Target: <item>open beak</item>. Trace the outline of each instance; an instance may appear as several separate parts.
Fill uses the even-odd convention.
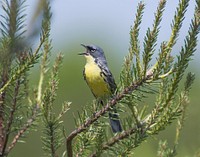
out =
[[[87,53],[87,51],[88,47],[86,45],[82,44],[80,45],[83,46],[85,49],[86,47],[86,52],[80,53],[77,55],[89,55],[89,53]]]
[[[79,44],[82,46],[87,49],[87,46],[84,44]]]

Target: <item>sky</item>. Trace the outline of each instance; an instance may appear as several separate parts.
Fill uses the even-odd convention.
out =
[[[81,51],[80,43],[90,43],[98,45],[110,53],[122,58],[128,51],[130,38],[129,33],[130,29],[133,24],[135,17],[137,6],[140,1],[138,0],[125,0],[127,1],[116,0],[52,0],[51,4],[53,15],[52,19],[51,36],[53,40],[53,47],[55,48],[55,52],[63,51],[67,55],[71,53],[75,53],[77,50]],[[166,5],[161,24],[160,32],[158,38],[157,53],[160,43],[169,39],[171,31],[171,25],[172,21],[176,8],[178,4],[178,0],[168,0]],[[142,1],[145,5],[145,10],[143,16],[143,20],[141,26],[139,38],[140,38],[140,46],[143,47],[143,40],[146,33],[147,28],[150,27],[151,29],[154,18],[154,14],[158,5],[159,0],[144,0]],[[190,0],[188,10],[185,15],[185,19],[180,34],[179,39],[176,44],[174,50],[174,54],[176,54],[184,43],[184,39],[189,27],[190,22],[194,12],[195,0]],[[39,25],[34,23],[30,23],[30,20],[37,5],[36,5],[39,0],[26,0],[27,25],[28,29],[31,27],[38,27]],[[197,62],[200,55],[199,51],[200,49],[200,43],[197,48],[198,50],[195,55],[194,62]]]
[[[60,51],[64,50],[66,54],[70,53],[74,53],[73,51],[81,50],[80,43],[89,43],[96,44],[104,48],[110,52],[122,57],[128,52],[129,42],[129,32],[135,18],[136,9],[139,2],[138,0],[128,0],[124,1],[118,0],[83,0],[85,1],[77,0],[57,0],[52,2],[52,10],[53,14],[52,23],[52,32],[51,32],[55,50],[56,51]],[[161,25],[160,33],[158,39],[158,44],[169,39],[171,31],[171,23],[179,0],[168,0],[166,6]],[[145,4],[145,9],[141,26],[140,34],[141,46],[142,48],[142,42],[144,38],[147,28],[151,27],[159,0],[142,0]],[[179,50],[183,42],[188,30],[190,21],[193,16],[195,0],[190,0],[189,6],[185,16],[185,18],[180,34],[179,39],[175,47],[174,53]],[[32,12],[36,6],[36,0],[27,0],[28,8],[28,18],[31,17]],[[198,61],[199,56],[199,52],[196,52],[195,61]],[[198,45],[198,51],[200,48]],[[77,47],[76,49],[73,47]]]

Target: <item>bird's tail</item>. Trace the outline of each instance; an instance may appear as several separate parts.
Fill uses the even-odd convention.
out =
[[[117,112],[115,105],[111,110],[110,112],[109,110],[109,115],[110,125],[112,129],[112,131],[113,133],[122,132],[122,128],[118,113]],[[101,105],[104,106],[104,105],[103,101],[100,101]]]
[[[122,128],[119,118],[117,111],[115,110],[114,112],[112,111],[109,112],[109,115],[110,123],[113,133],[122,132]]]

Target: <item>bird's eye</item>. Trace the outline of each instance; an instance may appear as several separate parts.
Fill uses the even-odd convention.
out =
[[[96,49],[92,49],[89,51],[94,52],[96,51]]]

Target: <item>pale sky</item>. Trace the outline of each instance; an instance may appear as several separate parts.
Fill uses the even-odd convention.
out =
[[[103,47],[111,47],[110,51],[114,51],[122,57],[128,50],[129,44],[129,34],[130,28],[133,23],[135,16],[136,11],[139,0],[127,0],[125,1],[119,0],[56,0],[52,1],[52,10],[53,14],[52,25],[52,31],[51,33],[53,41],[54,47],[57,51],[61,51],[64,49],[73,49],[72,45],[75,46],[75,45],[80,46],[80,43],[91,43],[99,45]],[[171,28],[170,25],[176,8],[179,0],[168,0],[161,25],[160,33],[158,38],[160,43],[164,40],[168,40],[171,32]],[[152,26],[154,16],[159,0],[142,0],[146,4],[140,34],[140,40],[143,40],[147,28]],[[193,16],[195,0],[190,0],[190,2],[180,34],[179,39],[175,47],[175,51],[180,50],[180,46],[184,44],[183,41],[186,34],[188,30],[190,21]],[[27,18],[30,19],[32,11],[35,9],[36,0],[27,0]],[[199,52],[196,52],[195,57],[194,56],[196,62],[200,56]],[[198,46],[198,50],[200,50],[200,43]],[[141,43],[142,48],[142,42]]]

